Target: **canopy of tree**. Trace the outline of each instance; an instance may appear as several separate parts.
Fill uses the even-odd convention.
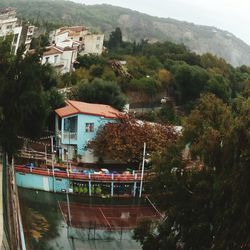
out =
[[[174,128],[169,126],[160,124],[143,122],[128,118],[125,117],[120,119],[117,123],[109,123],[99,130],[95,139],[89,143],[89,148],[93,149],[96,156],[101,157],[106,157],[110,159],[120,160],[124,162],[140,162],[142,158],[143,145],[145,141],[147,145],[147,153],[157,152],[161,152],[169,142],[177,139],[177,133]]]
[[[119,86],[115,82],[100,80],[102,79],[96,79],[91,82],[86,81],[82,82],[81,82],[72,89],[71,95],[71,99],[87,102],[94,103],[107,104],[116,108],[120,110],[122,110],[124,106],[126,103],[126,99],[124,95],[122,93]]]
[[[22,136],[34,138],[38,136],[47,125],[48,114],[59,104],[51,102],[49,97],[51,94],[50,89],[57,84],[56,79],[53,74],[53,69],[48,65],[40,65],[40,56],[37,54],[29,54],[24,57],[22,48],[19,49],[17,54],[15,57],[11,52],[11,44],[12,38],[10,37],[0,42],[0,104],[1,110],[0,133],[0,142],[4,150],[11,154],[17,151],[18,145],[18,136]]]
[[[182,136],[171,144],[167,145],[164,152],[153,157],[153,163],[156,176],[148,188],[151,192],[156,202],[165,213],[166,219],[156,224],[146,220],[135,231],[134,238],[141,242],[144,250],[155,249],[200,249],[248,249],[250,240],[250,220],[249,213],[250,198],[248,194],[250,175],[250,133],[249,121],[250,103],[249,98],[239,100],[234,117],[230,108],[212,94],[202,96],[197,105],[185,121]],[[182,157],[185,145],[189,145],[191,153],[191,160]]]

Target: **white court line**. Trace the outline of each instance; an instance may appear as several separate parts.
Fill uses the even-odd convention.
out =
[[[102,215],[109,226],[111,230],[111,226],[103,212],[101,208],[99,206],[99,209]]]
[[[58,200],[58,205],[59,207],[64,220],[65,224],[68,224],[65,216],[63,212],[59,201]]]

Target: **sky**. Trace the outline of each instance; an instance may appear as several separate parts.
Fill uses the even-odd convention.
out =
[[[183,21],[186,21],[202,25],[214,26],[220,29],[229,31],[250,45],[250,28],[247,26],[250,25],[250,0],[74,0],[72,1],[83,3],[88,5],[93,4],[100,4],[104,3],[128,8],[159,17],[168,17]]]

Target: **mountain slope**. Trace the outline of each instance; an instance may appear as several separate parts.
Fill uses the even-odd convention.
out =
[[[168,40],[174,42],[184,44],[191,50],[200,54],[209,52],[225,59],[234,66],[238,66],[243,64],[250,65],[250,46],[230,33],[213,27],[196,25],[186,22],[179,21],[168,18],[160,18],[154,17],[124,8],[107,5],[99,5],[89,6],[61,0],[0,0],[0,7],[16,7],[19,16],[33,21],[44,21],[64,25],[76,25],[83,24],[97,31],[101,31],[105,33],[107,38],[109,33],[118,26],[122,29],[124,40],[134,41],[133,40],[149,39],[150,42]]]

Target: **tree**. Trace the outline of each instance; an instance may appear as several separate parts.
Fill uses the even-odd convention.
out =
[[[223,101],[228,103],[230,100],[231,95],[230,88],[228,80],[223,77],[222,75],[216,74],[211,76],[207,83],[207,86],[204,88],[208,91],[215,94],[218,97],[223,100]]]
[[[4,151],[9,153],[10,156],[17,151],[19,145],[18,136],[32,137],[33,138],[39,136],[39,134],[45,126],[47,116],[48,106],[46,101],[44,89],[50,88],[46,84],[52,80],[47,73],[46,69],[40,63],[40,56],[37,54],[27,54],[25,57],[23,56],[24,48],[19,49],[16,56],[11,54],[11,40],[6,39],[0,43],[0,94],[0,106],[2,109],[2,120],[0,123],[0,141]]]
[[[116,31],[112,31],[109,38],[108,44],[107,44],[109,49],[116,49],[120,47],[121,47],[122,43],[123,43],[122,38],[122,33],[120,28],[118,27],[114,30]]]
[[[102,157],[107,157],[111,159],[124,161],[127,162],[135,162],[137,163],[141,161],[143,146],[144,142],[148,143],[147,144],[147,152],[151,153],[155,151],[161,151],[168,142],[177,139],[177,134],[173,128],[165,125],[145,123],[136,121],[137,120],[122,117],[119,122],[115,123],[111,123],[107,124],[97,132],[97,136],[94,140],[90,142],[89,147],[94,150],[95,155]],[[104,148],[103,145],[107,145]]]
[[[178,64],[174,67],[173,72],[175,82],[174,86],[177,103],[181,105],[185,105],[190,103],[196,100],[205,89],[205,87],[209,78],[207,71],[197,66],[191,66],[187,64]]]
[[[194,158],[195,157],[199,156],[205,164],[211,168],[216,168],[221,169],[221,168],[228,157],[227,155],[223,155],[223,151],[226,154],[227,141],[230,136],[233,125],[233,122],[231,113],[231,109],[219,99],[212,94],[203,94],[199,100],[197,105],[192,111],[188,117],[184,121],[183,127],[184,125],[183,139],[186,144],[189,143],[190,145],[190,150]]]
[[[75,86],[72,90],[70,97],[75,100],[93,103],[107,104],[112,106],[117,109],[122,110],[126,102],[126,100],[119,87],[116,82],[106,81],[99,79],[95,79],[91,82],[85,81],[81,82]]]
[[[220,249],[248,249],[250,240],[249,233],[250,218],[249,216],[250,198],[248,194],[250,174],[249,168],[250,150],[249,118],[250,104],[249,98],[239,100],[238,105],[238,111],[235,118],[231,117],[230,109],[212,94],[208,94],[201,97],[198,105],[191,113],[184,124],[183,135],[176,141],[168,145],[163,152],[152,157],[152,163],[154,167],[155,177],[150,186],[151,193],[157,203],[167,215],[165,219],[157,224],[145,223],[135,230],[135,239],[141,242],[144,250],[159,249],[177,249],[178,245],[182,245],[183,249]],[[183,158],[183,150],[187,142],[191,142],[190,150],[193,151],[194,142],[199,145],[200,151],[194,151],[203,159],[204,150],[209,156],[203,160],[201,168],[194,168],[194,162],[192,162],[193,168],[189,168],[190,162]],[[217,140],[220,136],[224,141]],[[215,138],[213,144],[210,139]],[[219,136],[214,137],[214,133]],[[220,154],[216,154],[219,149]]]

